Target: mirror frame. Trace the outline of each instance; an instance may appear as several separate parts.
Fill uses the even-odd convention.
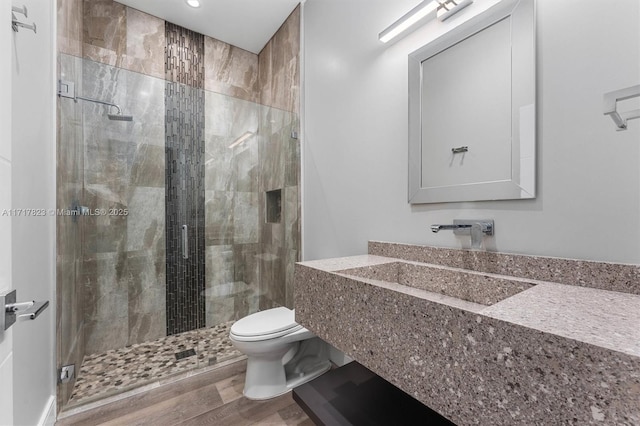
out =
[[[535,0],[503,0],[485,11],[473,17],[409,55],[408,73],[409,81],[409,171],[408,202],[412,204],[515,199],[530,199],[536,197],[536,91]],[[423,62],[454,45],[478,33],[504,19],[511,19],[511,68],[512,72],[511,109],[511,178],[504,180],[461,184],[434,187],[422,186],[422,165],[423,145],[422,134],[422,98]]]

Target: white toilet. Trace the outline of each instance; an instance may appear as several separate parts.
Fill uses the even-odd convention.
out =
[[[248,357],[244,394],[249,399],[261,400],[276,397],[324,373],[330,368],[330,364],[327,345],[308,330],[295,322],[294,311],[284,307],[279,307],[252,314],[239,320],[232,325],[230,332],[230,339],[235,347]]]

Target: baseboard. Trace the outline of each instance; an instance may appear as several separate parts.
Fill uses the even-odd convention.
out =
[[[51,395],[47,403],[38,423],[39,426],[54,426],[56,421],[56,399],[54,395]]]

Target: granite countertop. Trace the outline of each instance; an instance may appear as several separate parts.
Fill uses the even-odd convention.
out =
[[[531,283],[536,285],[513,296],[489,306],[466,301],[456,298],[399,284],[378,280],[362,278],[357,279],[385,288],[479,314],[529,328],[640,357],[640,295],[526,279],[487,273],[478,273],[487,276],[503,278]],[[334,272],[354,268],[378,265],[396,262],[416,264],[422,263],[374,255],[361,255],[348,257],[302,262],[301,265],[328,272]],[[434,268],[453,271],[468,272],[458,268],[450,268],[437,265],[429,265]]]

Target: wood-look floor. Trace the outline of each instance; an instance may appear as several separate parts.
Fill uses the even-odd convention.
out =
[[[245,425],[289,425],[312,426],[313,423],[293,400],[290,393],[267,401],[252,401],[243,397],[242,392],[247,361],[240,361],[219,369],[204,373],[150,390],[116,402],[112,403],[59,420],[56,424],[60,426],[75,425],[189,425],[196,426],[205,425],[228,426]]]

